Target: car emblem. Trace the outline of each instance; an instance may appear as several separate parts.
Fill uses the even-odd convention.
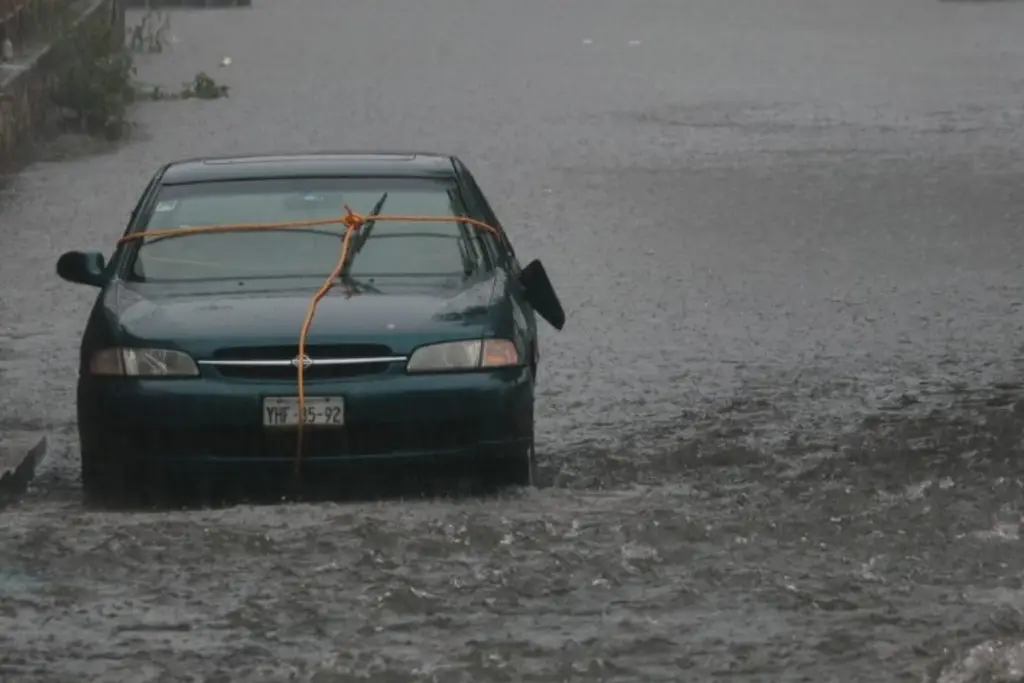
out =
[[[291,366],[298,368],[300,363],[304,369],[309,367],[313,365],[314,361],[307,355],[303,355],[300,359],[298,356],[291,360]]]

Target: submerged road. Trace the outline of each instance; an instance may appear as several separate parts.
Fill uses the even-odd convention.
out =
[[[251,10],[174,13],[170,51],[140,60],[140,77],[173,89],[202,69],[232,89],[226,101],[149,103],[137,110],[134,140],[109,152],[32,165],[0,194],[0,429],[47,428],[54,450],[30,495],[0,513],[0,679],[7,681],[631,681],[943,681],[1000,680],[1000,650],[951,665],[976,643],[1024,638],[1024,544],[1021,539],[1024,198],[1024,4],[919,0],[630,0],[351,0],[255,0]],[[111,248],[148,176],[165,160],[188,155],[321,148],[422,148],[457,153],[475,170],[524,258],[543,257],[570,315],[564,333],[545,332],[538,405],[542,488],[469,501],[349,503],[119,514],[90,511],[80,503],[73,413],[76,345],[94,292],[58,281],[54,261],[64,249]]]

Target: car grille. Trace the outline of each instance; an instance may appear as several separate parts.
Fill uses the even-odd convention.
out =
[[[235,379],[255,379],[297,382],[299,369],[292,367],[264,366],[215,366],[216,372],[223,377]],[[304,373],[304,379],[312,381],[317,380],[342,379],[377,374],[385,372],[391,363],[367,363],[356,365],[319,366],[307,368]]]
[[[303,434],[303,456],[311,459],[359,455],[381,456],[406,452],[441,451],[472,447],[479,441],[479,431],[474,420],[452,420],[432,421],[416,420],[397,423],[364,421],[352,423],[340,429],[307,428]],[[134,451],[138,456],[177,458],[199,457],[238,458],[290,458],[296,454],[296,433],[295,429],[194,428],[190,429],[161,429],[117,430],[116,449]]]
[[[220,361],[242,362],[251,361],[290,361],[298,356],[298,345],[289,346],[237,347],[220,349],[214,352],[212,366],[217,373],[226,378],[297,381],[298,369],[292,366],[254,365],[218,365]],[[373,344],[340,344],[336,345],[312,345],[305,348],[306,355],[315,360],[334,359],[388,358],[393,356],[392,350],[385,345]],[[377,374],[387,371],[392,362],[374,362],[340,365],[315,365],[305,369],[304,378],[313,381],[321,379],[339,379]]]
[[[392,349],[386,345],[376,344],[337,344],[335,345],[307,345],[305,349],[306,354],[313,358],[367,358],[392,356]],[[213,355],[213,360],[230,360],[234,361],[255,360],[290,360],[298,356],[298,345],[284,345],[282,346],[236,347],[218,349]]]

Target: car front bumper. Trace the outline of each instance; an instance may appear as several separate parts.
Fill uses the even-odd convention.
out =
[[[342,396],[345,402],[345,426],[340,428],[306,427],[303,431],[302,462],[319,465],[368,460],[458,456],[485,457],[489,454],[516,452],[531,443],[533,434],[533,389],[529,368],[510,368],[497,371],[416,376],[401,375],[311,383],[306,386],[306,396]],[[262,423],[262,399],[267,396],[295,396],[296,388],[293,383],[234,381],[206,378],[141,380],[82,376],[78,386],[78,421],[82,450],[95,464],[161,463],[168,464],[252,465],[295,462],[297,449],[295,428],[265,428]]]

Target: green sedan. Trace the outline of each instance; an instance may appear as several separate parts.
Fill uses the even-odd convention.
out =
[[[561,330],[566,316],[540,261],[521,267],[503,229],[471,173],[457,157],[420,153],[325,153],[185,160],[161,167],[144,191],[109,262],[98,252],[67,252],[58,259],[57,272],[62,279],[100,289],[81,340],[77,406],[83,488],[87,497],[100,501],[160,484],[162,471],[200,472],[205,469],[317,472],[367,460],[459,462],[499,484],[531,485],[534,471],[534,393],[539,355],[536,315]],[[339,220],[359,215],[358,231]],[[313,298],[322,287],[326,292],[311,312]]]

